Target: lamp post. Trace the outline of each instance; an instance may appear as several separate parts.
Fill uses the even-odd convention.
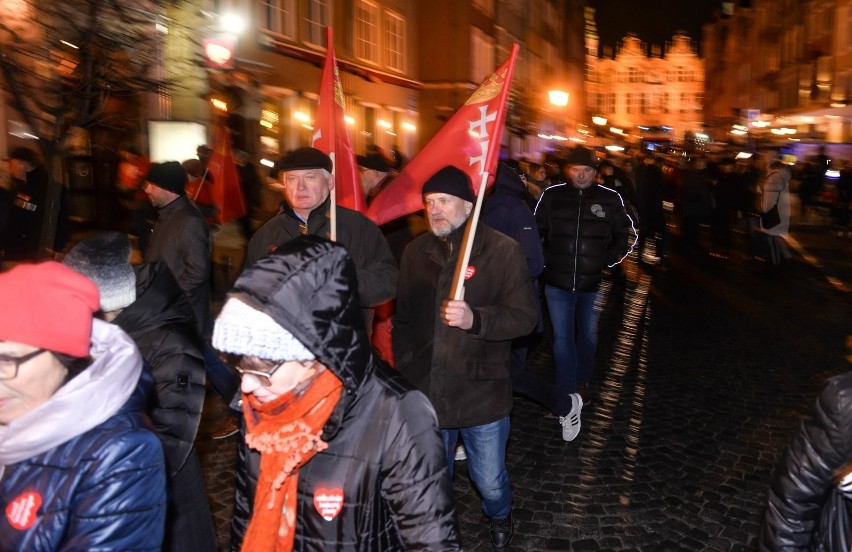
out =
[[[552,106],[565,110],[569,101],[569,93],[562,90],[549,90],[548,95],[549,101]],[[568,132],[567,115],[564,122],[565,138],[568,138]]]

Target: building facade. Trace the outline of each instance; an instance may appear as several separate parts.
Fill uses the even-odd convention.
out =
[[[563,139],[585,115],[583,80],[582,9],[582,0],[473,0],[465,3],[448,0],[225,0],[201,3],[212,17],[236,12],[248,21],[247,29],[239,35],[231,66],[226,69],[206,68],[206,78],[197,78],[192,69],[173,73],[174,80],[184,82],[171,104],[170,118],[194,120],[206,119],[209,124],[224,117],[232,131],[235,145],[268,161],[289,150],[309,143],[325,49],[325,26],[334,28],[335,50],[346,100],[346,113],[354,148],[360,154],[373,144],[386,150],[395,145],[408,158],[416,153],[495,68],[505,61],[513,43],[521,44],[511,99],[512,106],[503,143],[517,157],[550,148],[554,143],[538,136],[557,134]],[[554,105],[547,99],[550,90],[567,91],[568,105]],[[175,8],[175,18],[194,17],[192,8]],[[201,40],[217,31],[215,23],[201,27]],[[168,50],[187,52],[187,43]],[[178,67],[177,59],[170,59],[166,66]]]
[[[731,3],[729,9],[704,27],[705,51],[708,73],[706,97],[706,119],[719,137],[746,132],[756,138],[772,142],[807,141],[840,143],[852,141],[852,0],[754,0],[747,6]]]
[[[607,47],[600,56],[593,10],[587,8],[586,21],[586,79],[588,110],[600,131],[610,127],[623,131],[629,142],[643,136],[644,129],[660,129],[674,140],[682,140],[687,132],[697,132],[703,130],[704,83],[705,79],[704,62],[698,55],[692,41],[685,33],[677,32],[666,46],[648,46],[632,33],[623,39],[614,55]]]

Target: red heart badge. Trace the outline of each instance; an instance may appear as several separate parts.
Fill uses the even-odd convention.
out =
[[[465,280],[469,280],[474,276],[476,272],[476,268],[472,265],[469,265],[465,271],[464,278]]]
[[[324,488],[316,488],[314,495],[313,502],[316,509],[325,520],[330,521],[336,517],[342,510],[344,499],[343,488],[328,489]]]
[[[30,528],[36,522],[38,510],[42,504],[42,497],[38,492],[32,491],[26,491],[10,502],[7,506],[5,511],[7,519],[10,525],[16,529],[22,531]]]

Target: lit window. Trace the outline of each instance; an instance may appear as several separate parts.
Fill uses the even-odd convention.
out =
[[[477,27],[472,27],[471,38],[472,51],[471,62],[471,80],[478,83],[483,81],[494,71],[494,47],[489,36]]]
[[[307,0],[307,10],[305,20],[306,27],[305,42],[314,45],[326,47],[326,36],[325,27],[331,26],[331,10],[329,4],[329,0]]]
[[[264,29],[276,34],[279,34],[291,39],[295,39],[296,29],[295,0],[261,0],[258,4],[258,24],[260,28]]]
[[[401,16],[392,12],[385,12],[384,23],[384,40],[386,60],[386,64],[389,69],[401,72],[405,72],[405,19]]]
[[[379,7],[371,2],[365,0],[361,0],[356,4],[355,11],[356,28],[355,31],[355,54],[359,59],[373,63],[378,64],[379,60],[378,50],[379,30]]]

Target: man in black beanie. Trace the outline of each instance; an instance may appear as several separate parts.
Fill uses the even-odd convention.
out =
[[[332,160],[320,150],[308,146],[291,151],[277,163],[278,175],[286,202],[278,214],[258,229],[249,242],[244,266],[248,267],[299,235],[313,235],[330,238],[330,194],[334,184]],[[361,213],[337,205],[337,241],[345,247],[355,263],[358,279],[358,294],[368,328],[371,327],[372,308],[394,297],[397,277],[397,267],[389,246],[376,225]]]
[[[187,296],[196,319],[196,327],[200,336],[206,336],[212,329],[212,318],[210,310],[210,269],[211,247],[208,227],[202,216],[185,195],[187,175],[181,164],[175,160],[152,165],[146,178],[145,191],[154,207],[158,210],[158,220],[153,230],[145,257],[145,263],[163,261],[172,272],[179,286]]]
[[[511,340],[532,332],[538,317],[536,301],[524,256],[517,242],[497,231],[482,225],[478,226],[465,276],[465,300],[448,300],[464,230],[475,200],[467,174],[452,165],[441,169],[423,185],[422,194],[430,231],[412,241],[402,254],[396,312],[393,322],[394,355],[400,372],[430,399],[438,415],[448,467],[452,475],[456,442],[461,437],[467,453],[470,477],[482,496],[483,511],[490,520],[491,539],[495,549],[504,550],[512,540],[513,530],[511,511],[512,498],[505,462],[512,397],[510,366]]]
[[[618,192],[596,182],[597,159],[591,150],[578,146],[569,155],[562,170],[568,181],[546,188],[536,206],[535,215],[543,243],[545,258],[545,268],[540,279],[545,285],[545,292],[553,333],[553,352],[557,387],[560,393],[571,396],[572,406],[570,413],[559,417],[563,430],[563,441],[573,441],[581,430],[581,413],[584,402],[583,395],[592,376],[598,340],[597,331],[599,311],[595,306],[604,269],[614,267],[626,258],[638,238],[631,219],[627,214],[624,201]]]

